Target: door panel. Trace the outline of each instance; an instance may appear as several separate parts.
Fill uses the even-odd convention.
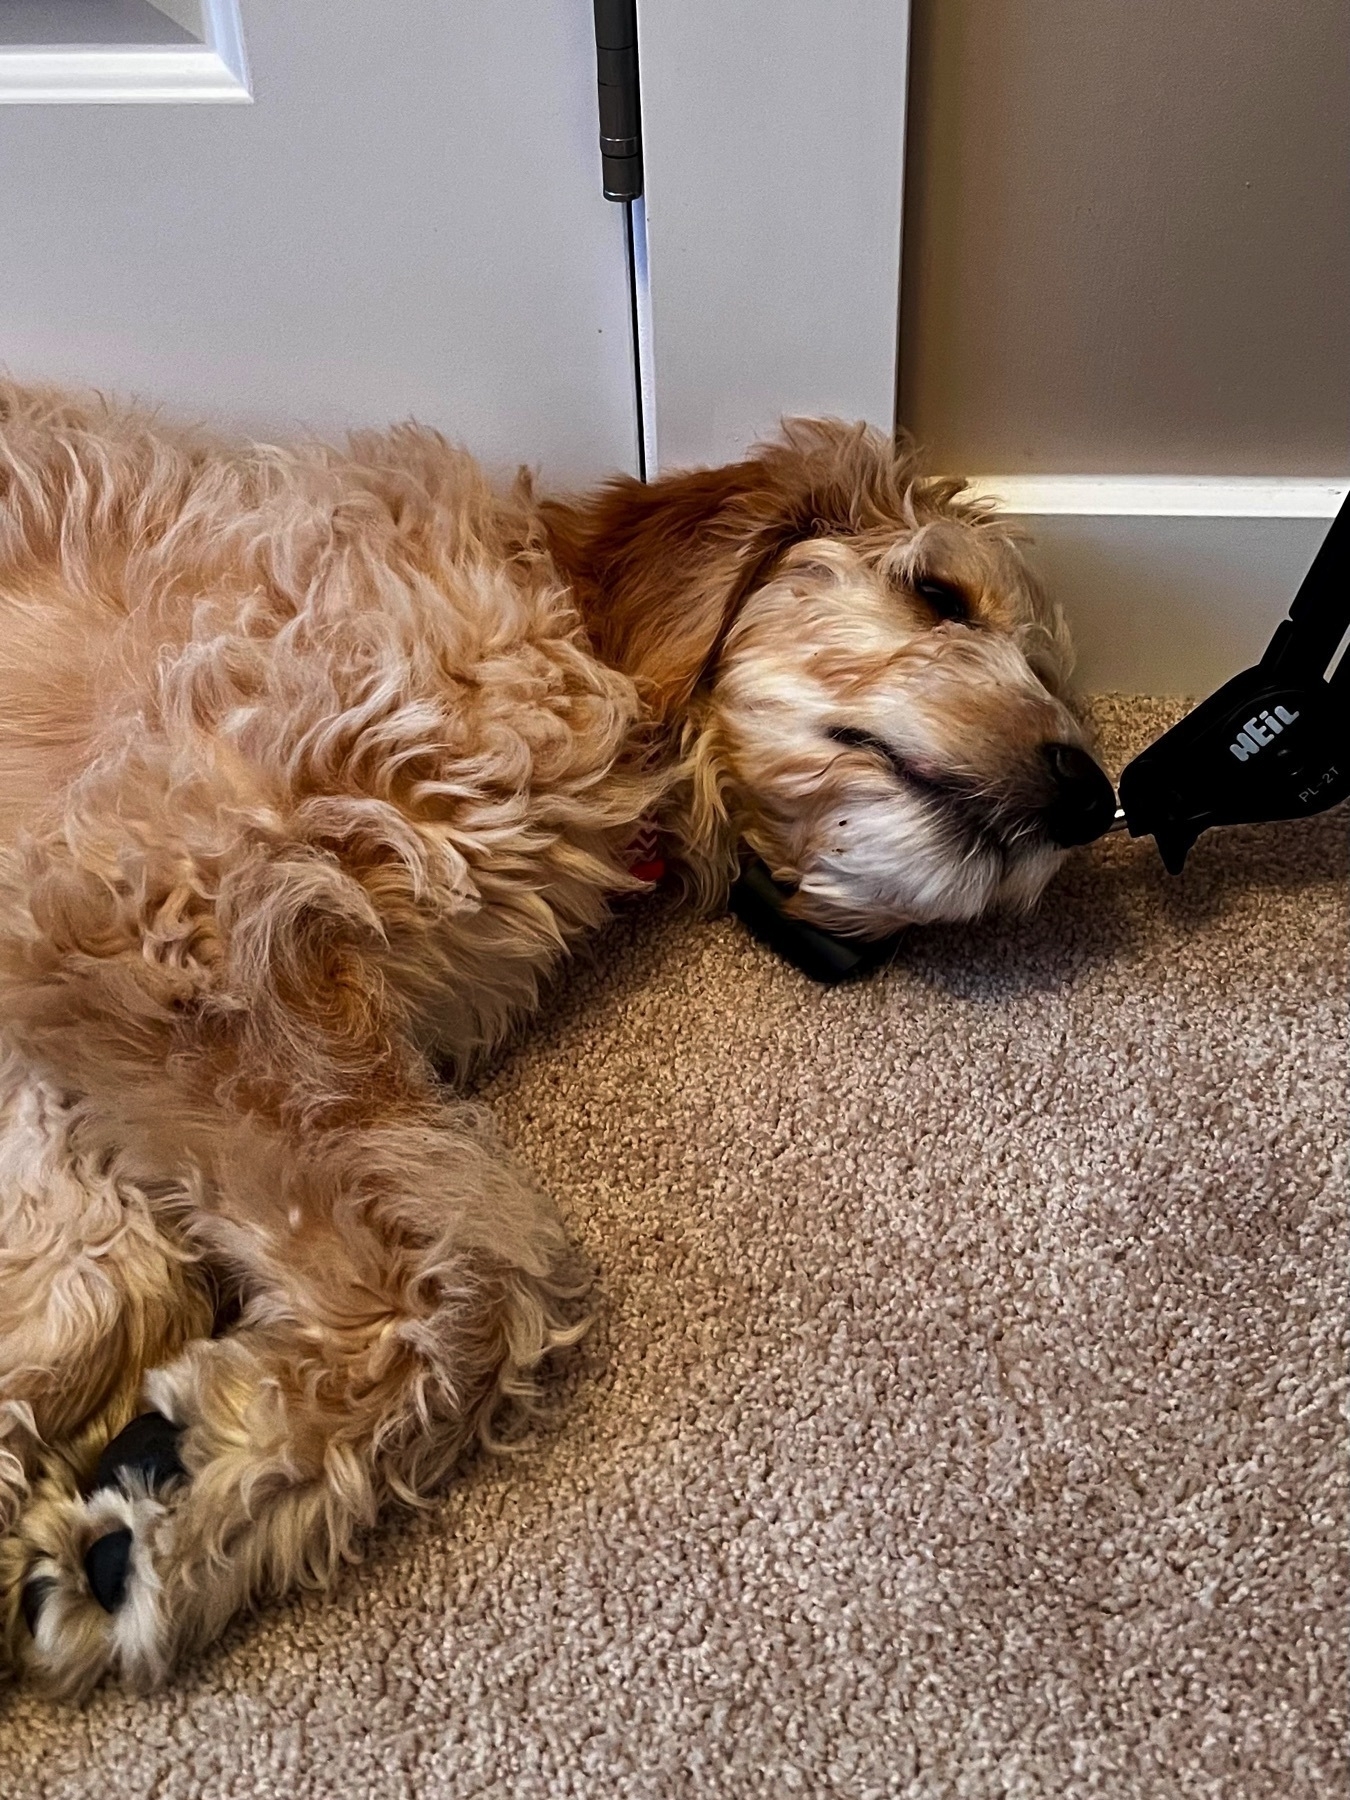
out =
[[[491,461],[542,462],[550,479],[573,481],[635,465],[635,403],[622,209],[602,199],[596,143],[595,66],[590,7],[565,0],[498,0],[430,5],[413,0],[299,0],[287,6],[252,0],[242,14],[255,100],[253,106],[21,105],[0,108],[0,360],[20,376],[93,383],[265,434],[383,422],[412,414],[445,430]]]
[[[867,419],[889,431],[894,419],[908,22],[905,0],[638,0],[656,438],[661,466],[732,458],[789,412],[824,413]]]

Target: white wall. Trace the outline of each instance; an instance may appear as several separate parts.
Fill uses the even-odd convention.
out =
[[[1278,476],[1350,475],[1350,5],[1328,0],[915,0],[900,416],[948,467],[1005,471]]]

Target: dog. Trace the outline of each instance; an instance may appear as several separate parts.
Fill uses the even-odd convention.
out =
[[[583,1331],[581,1284],[557,1217],[455,1088],[529,1007],[568,949],[644,883],[632,846],[656,831],[679,898],[715,910],[747,849],[764,859],[803,919],[862,936],[1034,903],[1069,848],[1104,829],[1113,800],[1069,695],[1066,631],[1005,524],[956,480],[923,475],[913,450],[860,426],[797,420],[734,466],[611,482],[587,496],[540,497],[528,475],[497,483],[438,434],[412,426],[353,436],[347,448],[230,445],[102,400],[9,384],[0,388],[0,1621],[8,1666],[61,1697],[80,1698],[105,1674],[151,1689],[251,1603],[332,1577],[385,1507],[426,1498],[504,1412],[529,1407],[542,1359]]]

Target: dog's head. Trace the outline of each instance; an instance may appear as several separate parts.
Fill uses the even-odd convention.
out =
[[[1070,654],[1062,621],[1031,575],[1009,528],[954,481],[922,477],[912,452],[860,427],[797,420],[741,465],[668,477],[650,486],[617,482],[589,507],[554,511],[599,651],[634,676],[658,718],[682,731],[692,779],[693,838],[743,839],[795,893],[791,911],[835,930],[876,936],[907,922],[970,918],[992,904],[1033,904],[1069,846],[1092,839],[1110,823],[1114,797],[1065,694]]]

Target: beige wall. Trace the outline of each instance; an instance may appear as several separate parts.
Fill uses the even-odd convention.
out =
[[[1350,470],[1350,4],[1345,0],[913,0],[899,415],[950,469],[1328,475]]]

